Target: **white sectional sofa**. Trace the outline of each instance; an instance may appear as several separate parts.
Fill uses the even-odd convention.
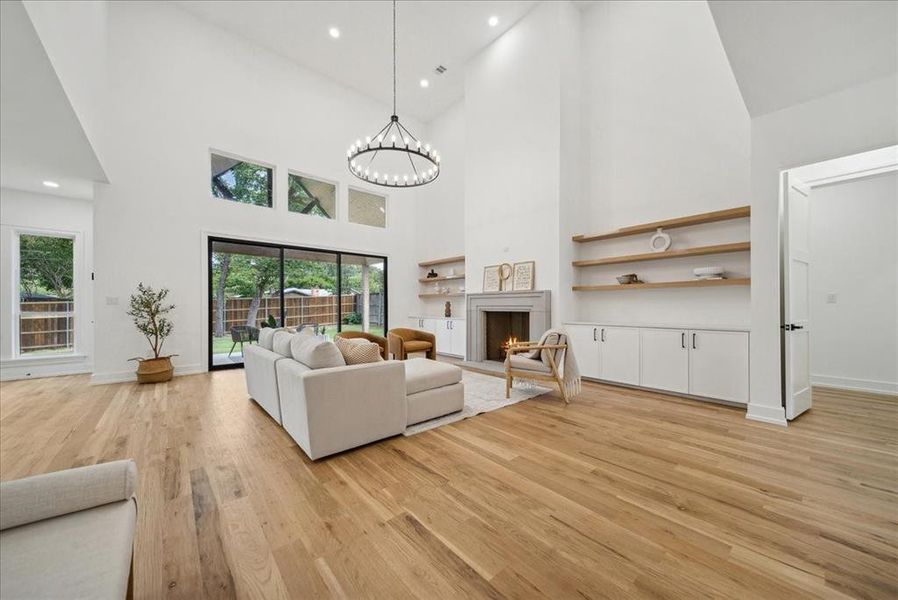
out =
[[[333,343],[319,340],[309,333],[293,333],[286,330],[262,329],[258,344],[244,349],[247,392],[267,413],[281,425],[311,459],[316,459],[401,433],[410,425],[461,410],[464,403],[464,388],[461,379],[461,369],[456,366],[425,359],[346,365],[340,350]]]

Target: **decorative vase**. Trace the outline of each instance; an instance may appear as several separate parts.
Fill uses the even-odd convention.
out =
[[[445,307],[444,312],[445,317],[450,318],[452,315],[451,303],[450,301],[446,301],[445,303]]]
[[[162,357],[147,359],[139,359],[137,370],[137,379],[139,383],[157,383],[170,381],[173,376],[173,367],[171,363],[171,356],[162,356]]]
[[[671,239],[669,235],[663,231],[663,228],[658,228],[655,234],[650,239],[650,248],[652,252],[663,252],[669,249],[671,245]]]

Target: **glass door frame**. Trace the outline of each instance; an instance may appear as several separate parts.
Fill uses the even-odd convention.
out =
[[[213,246],[216,242],[240,245],[270,248],[278,250],[280,265],[279,271],[280,307],[279,327],[284,325],[286,317],[286,304],[284,291],[285,277],[285,250],[294,250],[333,255],[336,261],[337,331],[342,331],[342,286],[343,273],[342,266],[343,255],[378,259],[383,261],[383,328],[385,335],[388,329],[388,257],[382,255],[311,247],[215,236],[209,235],[207,239],[207,308],[208,312],[207,335],[208,342],[207,357],[209,371],[244,368],[243,362],[214,365],[213,343],[214,313],[212,309],[213,290]]]

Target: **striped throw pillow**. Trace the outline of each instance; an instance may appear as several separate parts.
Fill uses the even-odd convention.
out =
[[[380,347],[379,345],[360,338],[349,339],[338,337],[334,339],[337,346],[342,354],[347,365],[370,363],[383,361],[380,352]]]

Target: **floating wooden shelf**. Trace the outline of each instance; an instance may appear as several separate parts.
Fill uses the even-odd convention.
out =
[[[417,263],[419,267],[427,267],[445,264],[460,262],[465,262],[465,255],[456,256],[439,259],[431,260]]]
[[[750,242],[722,244],[662,252],[654,252],[597,259],[577,260],[572,262],[573,267],[584,267],[656,260],[715,254],[730,253],[750,250]]]
[[[731,286],[750,285],[750,278],[735,278],[733,279],[707,279],[703,280],[699,279],[680,281],[657,282],[630,284],[580,285],[576,285],[572,287],[573,291],[610,291],[644,289],[675,288],[676,287],[700,287]]]
[[[457,292],[455,293],[426,293],[418,294],[418,298],[431,298],[452,297],[456,297],[465,296],[465,292]]]
[[[454,280],[465,279],[465,274],[458,274],[456,275],[444,276],[440,276],[432,278],[419,278],[419,283],[425,283],[443,281]]]
[[[572,241],[582,243],[629,236],[644,233],[654,232],[659,228],[669,229],[742,218],[750,216],[750,205],[740,207],[659,221],[630,226],[606,233],[594,235],[576,235],[572,236]]]

